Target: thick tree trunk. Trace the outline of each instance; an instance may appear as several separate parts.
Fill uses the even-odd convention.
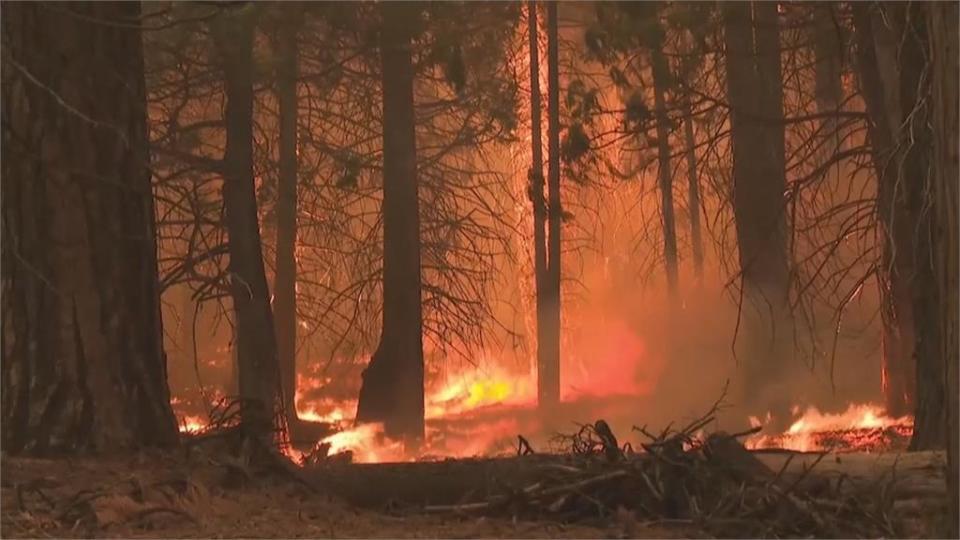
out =
[[[230,256],[231,294],[235,317],[237,360],[240,396],[244,399],[242,418],[244,426],[259,436],[271,430],[279,391],[279,374],[276,343],[262,253],[253,168],[253,65],[252,50],[255,6],[247,5],[222,13],[211,24],[215,43],[219,52],[224,74],[226,145],[223,161],[224,179],[223,192]]]
[[[535,0],[529,0],[528,5],[528,23],[531,93],[531,141],[532,163],[530,175],[530,196],[533,206],[536,303],[537,337],[537,359],[538,373],[546,374],[551,363],[550,348],[550,340],[547,305],[547,266],[545,225],[547,214],[544,196],[544,187],[541,122],[541,94],[539,82],[540,69],[538,28],[539,22]],[[537,379],[541,387],[545,384],[544,379]]]
[[[297,327],[296,277],[297,273],[295,250],[297,231],[297,128],[298,108],[297,89],[298,67],[297,20],[293,17],[286,17],[286,24],[278,33],[277,95],[280,113],[279,174],[276,214],[277,223],[276,256],[273,311],[276,328],[277,350],[284,410],[289,425],[294,428],[298,420],[295,401],[296,385],[296,349]]]
[[[899,106],[891,107],[886,94],[899,95],[896,79],[882,74],[888,73],[896,77],[897,70],[892,65],[881,71],[871,3],[852,3],[857,55],[857,67],[860,89],[869,116],[868,131],[878,185],[877,196],[877,208],[883,253],[878,275],[880,285],[883,353],[881,370],[881,382],[889,415],[900,416],[912,413],[915,389],[915,374],[913,320],[909,279],[913,272],[913,260],[911,248],[912,223],[904,202],[904,192],[895,162],[894,135],[890,128],[899,124]]]
[[[662,39],[657,41],[651,51],[652,70],[653,74],[659,170],[658,183],[661,196],[661,211],[663,231],[665,266],[669,293],[675,296],[678,286],[678,268],[675,217],[673,201],[672,171],[670,161],[669,122],[666,105],[666,95],[671,75],[667,60],[662,51]]]
[[[685,98],[684,103],[684,126],[685,148],[688,182],[688,211],[690,222],[694,269],[694,274],[698,283],[702,282],[703,274],[703,245],[700,218],[701,205],[700,198],[700,191],[695,139],[692,114],[689,102]]]
[[[560,285],[561,269],[561,222],[562,214],[560,193],[559,118],[559,88],[557,2],[547,2],[548,68],[548,228],[547,278],[544,294],[544,342],[538,346],[544,349],[543,361],[538,367],[538,401],[541,407],[552,408],[560,400],[560,325],[561,289]]]
[[[960,536],[960,501],[958,497],[958,482],[960,475],[958,468],[958,442],[960,435],[958,428],[958,414],[960,410],[960,389],[958,385],[958,357],[960,317],[960,214],[957,207],[960,194],[960,109],[957,104],[960,99],[960,51],[957,21],[960,14],[957,3],[935,3],[927,6],[931,64],[931,108],[934,138],[934,185],[932,193],[939,233],[935,262],[939,297],[942,301],[940,314],[941,336],[940,348],[946,377],[947,454],[948,470],[946,475],[951,502],[952,513],[949,521],[953,538]]]
[[[3,3],[2,8],[2,267],[2,451],[20,453],[128,450],[144,446],[171,445],[177,441],[176,423],[170,407],[162,340],[154,220],[147,145],[146,108],[139,3],[99,3],[73,2],[55,9],[40,3]]]
[[[381,57],[383,96],[383,152],[384,156],[383,195],[383,325],[380,343],[363,375],[357,414],[357,422],[383,422],[386,434],[415,443],[424,437],[424,372],[422,342],[420,235],[413,86],[414,80],[410,32],[417,16],[417,5],[405,2],[381,3]]]
[[[788,355],[790,317],[788,308],[789,280],[786,243],[786,223],[784,211],[785,163],[779,35],[776,3],[751,3],[730,2],[723,4],[727,57],[728,99],[730,103],[733,153],[733,202],[743,289],[742,311],[744,339],[746,343],[744,391],[742,397],[745,404],[761,413],[771,410],[780,421],[788,415],[789,397],[780,386],[781,372]]]
[[[936,256],[938,231],[929,193],[933,179],[931,175],[933,135],[928,126],[932,120],[929,98],[929,42],[927,34],[926,8],[923,4],[888,5],[888,16],[902,32],[899,51],[900,82],[899,87],[900,109],[903,113],[904,124],[899,134],[900,150],[897,155],[897,168],[902,175],[899,184],[903,186],[906,209],[915,225],[909,245],[913,248],[914,271],[910,282],[913,309],[916,369],[916,394],[913,436],[910,447],[915,450],[942,448],[945,442],[945,392],[943,387],[945,379],[941,343],[940,304],[935,269],[932,263]]]

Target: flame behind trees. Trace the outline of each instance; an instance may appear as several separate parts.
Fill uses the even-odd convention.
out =
[[[930,211],[928,171],[948,162],[927,126],[935,102],[927,99],[934,38],[921,28],[931,12],[920,6],[867,7],[870,21],[888,9],[895,34],[910,29],[903,56],[889,56],[882,39],[864,37],[860,5],[832,4],[828,12],[808,4],[613,6],[609,20],[575,4],[546,6],[558,12],[557,39],[548,39],[550,176],[551,194],[546,263],[563,255],[564,299],[561,366],[578,351],[577,326],[608,337],[612,329],[632,337],[639,329],[606,316],[629,302],[634,313],[656,311],[658,305],[630,292],[667,277],[687,310],[702,298],[686,285],[687,257],[704,240],[704,282],[731,281],[734,300],[744,297],[743,308],[774,299],[770,315],[745,315],[744,339],[777,344],[765,364],[784,366],[785,373],[760,373],[751,384],[759,409],[789,391],[774,379],[789,380],[796,353],[820,374],[832,373],[837,341],[853,330],[844,315],[868,311],[875,300],[870,280],[882,281],[887,328],[890,356],[917,350],[916,383],[906,362],[888,361],[887,390],[906,407],[918,406],[916,446],[938,445],[943,395],[933,344],[950,338],[930,330],[940,318],[937,297],[949,297],[950,285],[930,287],[937,274],[920,263],[941,254],[939,214]],[[386,190],[396,186],[384,137],[395,137],[380,109],[385,87],[378,4],[305,4],[295,40],[300,71],[284,102],[296,101],[296,209],[278,205],[278,191],[290,195],[290,145],[276,140],[281,124],[288,144],[292,128],[275,91],[281,51],[271,22],[282,8],[171,4],[143,17],[162,287],[191,290],[184,306],[226,304],[234,315],[241,368],[253,357],[268,366],[264,397],[275,390],[269,323],[271,308],[296,309],[299,355],[320,381],[340,381],[345,370],[368,356],[380,336],[391,247]],[[495,347],[518,336],[507,321],[532,273],[513,279],[517,244],[529,246],[530,224],[518,225],[518,207],[529,217],[530,205],[514,182],[518,169],[525,184],[531,159],[508,160],[528,149],[520,87],[541,74],[515,58],[531,45],[516,4],[418,4],[409,25],[411,116],[403,129],[415,144],[415,172],[419,227],[409,227],[408,241],[420,246],[420,262],[406,271],[420,276],[422,324],[422,354],[424,386],[459,369],[454,358],[475,359],[481,351],[502,369],[510,357],[531,358]],[[290,286],[271,307],[267,276],[284,273],[270,266],[278,258],[289,268],[291,250],[297,276],[292,286],[296,307],[290,308]],[[582,309],[591,295],[576,296],[577,279],[589,276],[587,292],[619,275],[604,309]],[[477,404],[504,395],[504,385],[480,378],[476,383]],[[858,60],[850,66],[832,53],[853,32]],[[646,30],[630,22],[619,9],[649,10]],[[682,220],[686,214],[706,217],[701,240]],[[591,24],[586,49],[566,19]],[[694,191],[672,180],[685,167]],[[671,353],[643,347],[662,366]],[[297,233],[279,242],[272,231],[289,233],[291,213]],[[242,368],[240,392],[253,393]],[[757,368],[756,353],[745,359],[746,370]],[[611,354],[614,368],[627,364],[622,355]],[[583,354],[583,372],[599,364]],[[676,221],[672,234],[665,225],[671,211]],[[194,323],[211,323],[208,309]],[[243,39],[223,39],[239,29]],[[917,267],[901,273],[904,261]]]

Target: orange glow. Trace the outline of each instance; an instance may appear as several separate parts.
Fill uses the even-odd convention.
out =
[[[206,427],[208,423],[207,420],[200,416],[190,415],[185,415],[178,418],[179,430],[181,433],[190,434],[194,434],[202,432]]]
[[[746,441],[746,446],[753,449],[770,448],[781,448],[803,452],[828,450],[832,449],[868,451],[875,445],[886,431],[906,438],[912,431],[913,418],[909,416],[894,418],[888,416],[882,407],[874,404],[852,404],[841,414],[825,414],[813,407],[808,408],[782,435],[768,435],[762,434],[752,437]],[[762,420],[755,417],[749,418],[753,427],[764,425],[769,420],[769,416]]]

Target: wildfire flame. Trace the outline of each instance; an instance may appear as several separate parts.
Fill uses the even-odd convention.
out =
[[[746,440],[746,446],[753,449],[772,448],[780,448],[804,452],[829,450],[868,451],[883,443],[883,433],[889,433],[897,437],[908,437],[912,431],[913,418],[909,416],[894,418],[887,415],[883,407],[873,404],[850,404],[844,412],[837,414],[824,414],[814,407],[808,408],[783,434],[777,435],[760,434]],[[770,419],[766,418],[749,417],[750,423],[755,427],[764,425]],[[795,407],[795,413],[800,410]]]

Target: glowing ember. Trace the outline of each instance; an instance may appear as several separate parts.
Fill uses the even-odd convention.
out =
[[[178,418],[179,430],[182,433],[198,433],[204,430],[207,425],[206,419],[200,416],[189,415],[185,415]]]
[[[900,441],[907,440],[912,433],[913,419],[909,416],[894,418],[887,415],[882,407],[871,404],[852,404],[841,414],[825,414],[812,407],[807,409],[782,435],[758,435],[746,440],[747,447],[755,449],[768,448],[780,448],[804,452],[829,450],[842,451],[869,451],[888,448]],[[769,415],[764,419],[750,418],[751,425],[755,427],[763,425],[770,419]]]

